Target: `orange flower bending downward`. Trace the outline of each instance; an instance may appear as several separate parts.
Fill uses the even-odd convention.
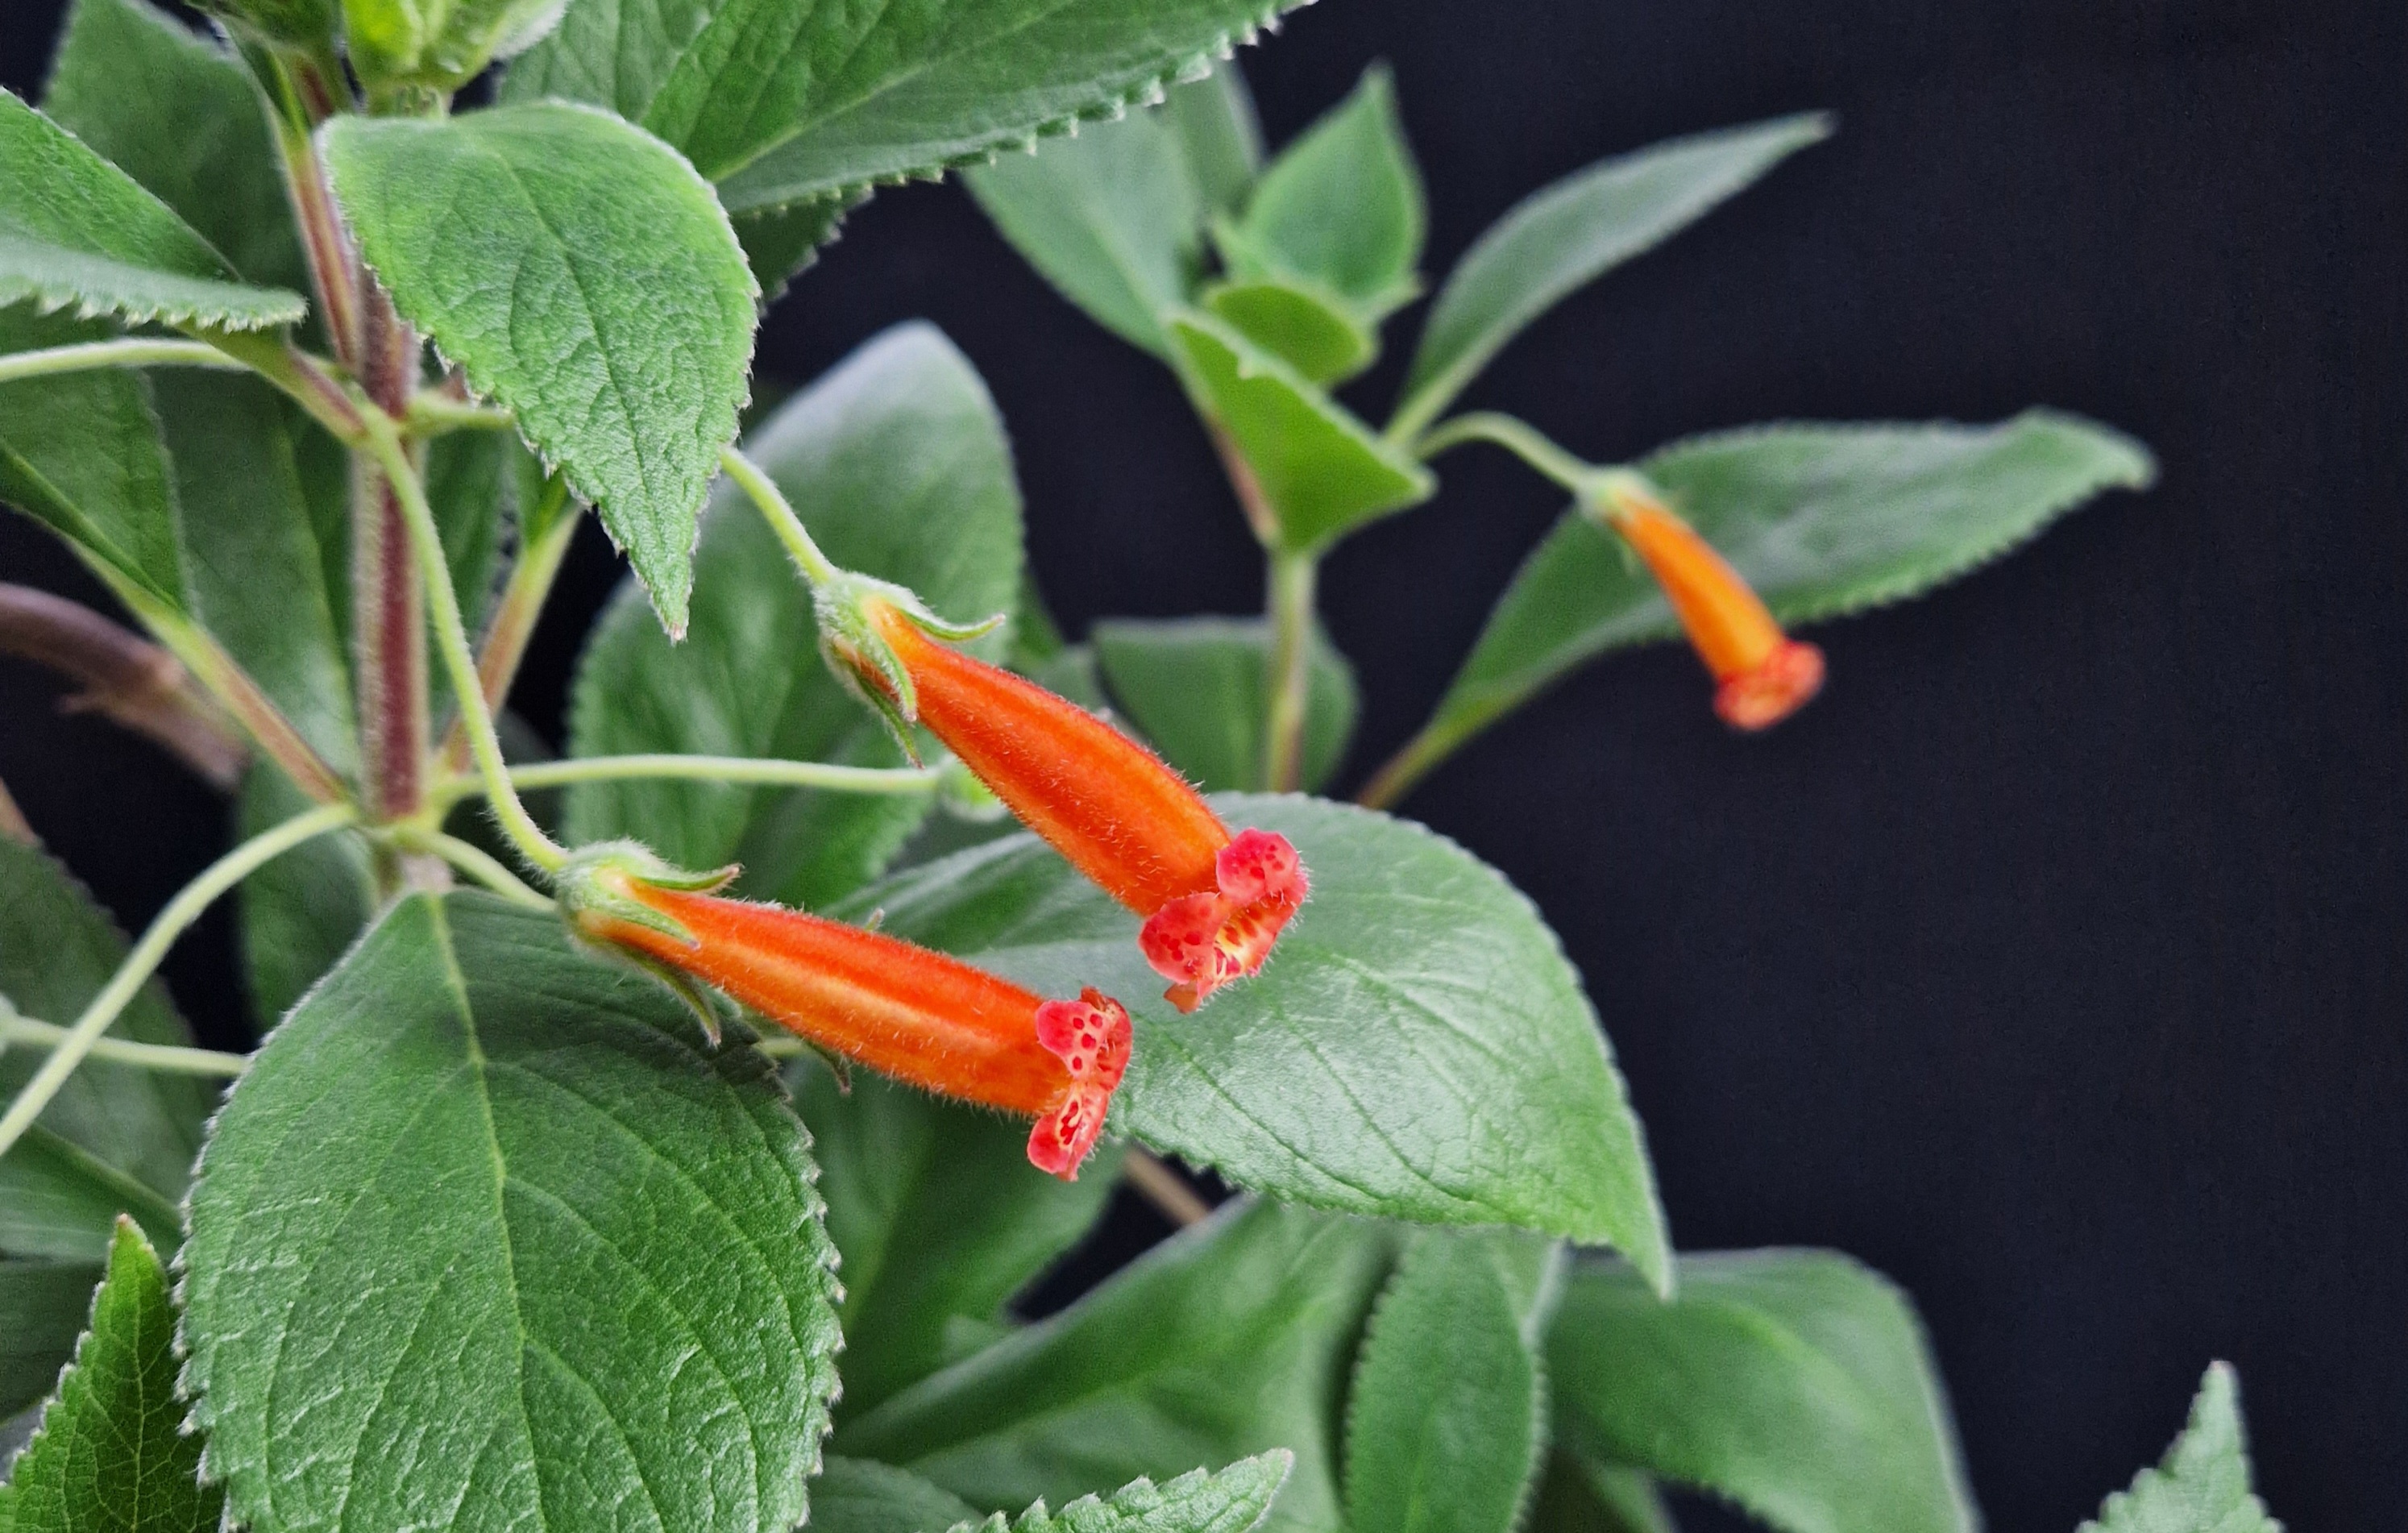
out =
[[[625,874],[602,868],[591,876],[599,897],[581,901],[571,916],[580,934],[698,979],[828,1051],[932,1092],[1038,1117],[1027,1144],[1028,1159],[1043,1170],[1069,1181],[1094,1146],[1131,1053],[1131,1023],[1121,1004],[1089,987],[1077,1001],[1046,1000],[993,975],[913,944],[782,908],[660,887]]]
[[[1633,476],[1616,474],[1604,488],[1605,504],[1598,508],[1600,517],[1627,541],[1658,581],[1701,660],[1719,682],[1714,706],[1718,716],[1735,728],[1753,732],[1769,727],[1804,705],[1819,691],[1825,676],[1824,657],[1817,647],[1788,638],[1755,592],[1714,550]]]
[[[1258,971],[1309,890],[1309,876],[1286,838],[1255,828],[1233,835],[1192,787],[1148,751],[1085,709],[1012,674],[940,643],[898,606],[874,595],[861,603],[866,638],[883,646],[908,687],[855,642],[835,641],[830,652],[874,695],[933,732],[1020,820],[1105,891],[1146,919],[1139,941],[1148,962],[1171,983],[1165,996],[1182,1011],[1192,1011],[1220,985]]]

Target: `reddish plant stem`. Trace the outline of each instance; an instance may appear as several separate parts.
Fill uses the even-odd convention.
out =
[[[213,785],[229,790],[237,783],[250,755],[243,741],[219,720],[218,710],[195,684],[185,666],[165,650],[79,604],[22,585],[0,583],[0,651],[40,664],[82,683],[83,691],[64,701],[66,709],[95,711],[160,745]]]
[[[429,729],[423,601],[400,497],[382,470],[365,455],[355,453],[353,518],[353,641],[367,813],[373,822],[408,818],[423,802]],[[372,402],[397,417],[405,411],[417,381],[419,344],[415,333],[395,314],[380,283],[362,272],[360,378]]]

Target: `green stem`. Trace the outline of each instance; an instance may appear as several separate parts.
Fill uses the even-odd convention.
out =
[[[192,1047],[150,1044],[103,1036],[89,1044],[87,1058],[170,1073],[230,1079],[244,1073],[250,1063],[248,1056]],[[9,1008],[5,998],[0,998],[0,1046],[21,1045],[35,1048],[55,1048],[70,1036],[69,1028],[22,1016]]]
[[[1356,803],[1368,809],[1385,809],[1393,808],[1429,772],[1480,728],[1478,724],[1441,729],[1434,723],[1426,726],[1374,773],[1356,796]]]
[[[548,789],[578,783],[641,779],[667,779],[830,790],[870,795],[902,795],[938,792],[943,776],[942,768],[882,768],[771,759],[658,753],[583,758],[513,767],[509,774],[514,787],[524,790]],[[453,799],[483,791],[483,784],[474,778],[461,778],[437,788],[438,798]]]
[[[540,537],[519,552],[478,653],[478,667],[481,692],[487,710],[498,710],[508,695],[536,626],[575,535],[580,516],[574,506],[561,509]],[[465,711],[448,732],[440,755],[447,767],[457,772],[469,763]]]
[[[1526,423],[1502,413],[1481,411],[1453,417],[1419,439],[1413,451],[1426,461],[1451,448],[1472,441],[1486,441],[1513,452],[1533,468],[1577,495],[1584,495],[1593,487],[1601,470],[1568,452]]]
[[[143,337],[125,338],[69,345],[0,356],[0,384],[34,378],[98,368],[185,365],[211,368],[235,368],[247,365],[206,342]]]
[[[473,844],[443,833],[402,830],[394,838],[405,849],[436,856],[511,901],[536,910],[552,910],[553,902],[525,883],[501,863]]]
[[[1272,632],[1268,672],[1262,781],[1270,792],[1293,792],[1301,785],[1304,733],[1310,697],[1312,633],[1315,615],[1316,556],[1281,550],[1270,556],[1267,607]]]
[[[324,806],[292,819],[230,850],[179,893],[150,924],[109,981],[92,1000],[0,1119],[0,1155],[4,1155],[42,1111],[159,965],[175,940],[221,895],[268,861],[316,837],[353,823],[357,812],[348,804]]]
[[[410,398],[404,424],[412,436],[424,437],[458,430],[505,431],[515,427],[515,415],[509,410],[459,400],[437,391],[421,390]]]
[[[721,466],[759,509],[806,580],[815,590],[838,580],[845,573],[824,554],[785,496],[767,473],[732,446],[721,451]]]
[[[568,859],[567,852],[544,832],[513,792],[490,710],[485,705],[482,685],[432,510],[394,422],[379,416],[369,421],[367,448],[399,499],[409,542],[415,546],[437,649],[448,670],[474,757],[499,823],[518,850],[536,867],[547,872],[558,870]]]

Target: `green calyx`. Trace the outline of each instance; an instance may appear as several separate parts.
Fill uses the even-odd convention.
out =
[[[875,609],[882,606],[896,612],[916,627],[937,638],[955,643],[976,638],[999,627],[1009,614],[998,613],[970,624],[953,623],[931,611],[913,592],[900,585],[849,571],[813,586],[813,595],[823,655],[839,682],[884,723],[908,759],[915,766],[923,764],[912,728],[917,720],[916,689],[907,667],[879,627]]]
[[[353,67],[372,96],[414,90],[448,93],[466,83],[493,61],[524,50],[554,27],[566,7],[566,0],[342,0],[349,50]]]
[[[691,945],[696,940],[683,925],[640,900],[632,891],[638,883],[685,893],[710,893],[726,885],[740,870],[733,865],[703,873],[676,867],[638,842],[630,839],[602,842],[580,848],[554,876],[554,899],[572,929],[581,938],[595,938],[599,922],[615,921],[644,927]]]

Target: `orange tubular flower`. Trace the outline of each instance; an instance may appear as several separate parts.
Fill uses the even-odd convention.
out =
[[[1090,712],[1013,674],[977,660],[931,637],[915,618],[893,603],[873,595],[861,603],[862,638],[883,648],[885,655],[867,653],[859,640],[832,642],[831,652],[875,698],[931,730],[1020,820],[1105,891],[1146,919],[1139,941],[1149,963],[1171,983],[1165,996],[1182,1011],[1192,1011],[1220,985],[1258,971],[1309,890],[1309,878],[1292,844],[1277,834],[1252,828],[1233,835],[1193,788],[1152,753]]]
[[[1819,648],[1787,638],[1760,598],[1710,545],[1633,476],[1617,476],[1606,485],[1598,515],[1626,539],[1657,580],[1698,653],[1718,682],[1714,709],[1727,724],[1744,731],[1763,730],[1792,713],[1820,691],[1826,670]]]
[[[782,908],[664,887],[603,868],[591,875],[595,895],[572,903],[572,919],[581,935],[702,981],[828,1051],[932,1092],[1038,1117],[1026,1148],[1032,1164],[1070,1181],[1101,1133],[1110,1101],[1130,1060],[1131,1024],[1121,1004],[1089,987],[1077,1001],[1047,1000],[982,970],[913,944]]]

